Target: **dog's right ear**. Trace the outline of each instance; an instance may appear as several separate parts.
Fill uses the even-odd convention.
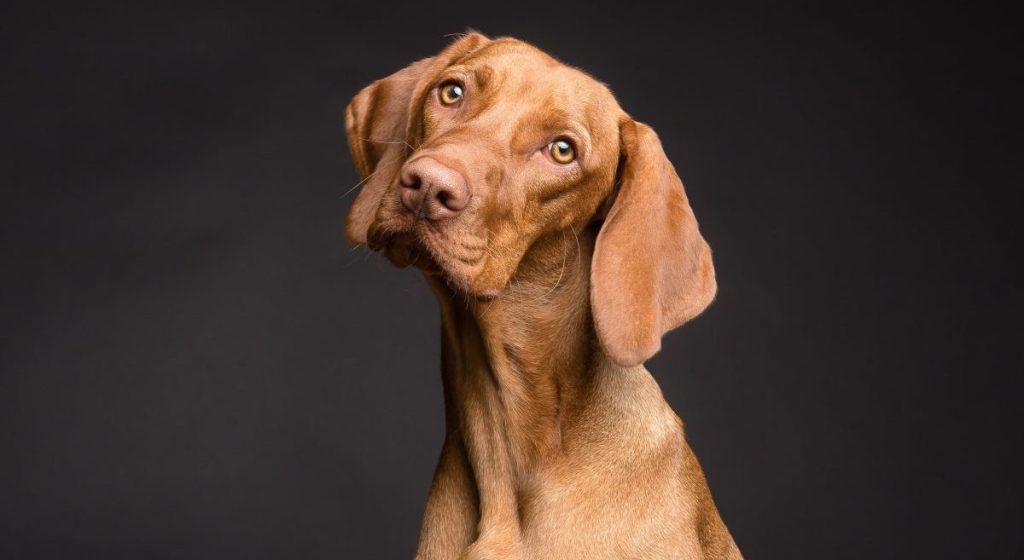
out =
[[[349,212],[346,227],[347,236],[353,244],[363,244],[382,198],[410,153],[408,134],[411,114],[434,77],[446,67],[489,41],[487,37],[475,32],[470,32],[455,41],[436,56],[418,61],[401,70],[362,89],[348,105],[345,120],[348,143],[351,155],[363,185]]]

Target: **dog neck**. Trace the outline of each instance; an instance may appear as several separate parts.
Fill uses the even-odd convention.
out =
[[[482,519],[521,514],[517,506],[535,468],[562,451],[564,424],[582,401],[597,349],[590,312],[589,277],[594,235],[588,228],[581,233],[560,232],[539,241],[529,251],[503,294],[490,302],[468,301],[437,278],[431,278],[431,284],[440,301],[442,313],[442,365],[446,406],[447,438],[458,438],[477,485]]]

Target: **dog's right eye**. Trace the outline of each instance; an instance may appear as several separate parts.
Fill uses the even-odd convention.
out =
[[[464,93],[462,85],[457,82],[451,81],[442,84],[439,89],[438,94],[439,100],[443,105],[450,106],[457,104],[462,100]]]

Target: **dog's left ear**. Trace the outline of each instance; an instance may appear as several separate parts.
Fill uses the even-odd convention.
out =
[[[363,185],[349,212],[345,231],[353,244],[365,243],[368,229],[374,218],[383,196],[409,154],[408,131],[417,124],[410,122],[416,105],[420,102],[433,77],[455,61],[490,41],[486,36],[470,31],[453,42],[437,55],[418,61],[387,77],[378,80],[361,90],[347,106],[345,120],[349,149]]]
[[[628,367],[641,364],[660,350],[662,335],[701,313],[711,302],[716,292],[716,283],[710,248],[701,235],[681,181],[667,157],[655,132],[646,125],[625,117],[620,125],[621,157],[618,191],[598,235],[591,269],[591,302],[597,334],[605,353],[617,364]]]

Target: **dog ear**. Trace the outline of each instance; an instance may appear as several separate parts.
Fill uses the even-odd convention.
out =
[[[348,144],[352,159],[362,182],[362,187],[349,212],[346,227],[347,236],[353,244],[365,243],[368,229],[374,218],[382,198],[410,153],[408,134],[413,125],[410,121],[414,106],[418,104],[434,76],[451,64],[490,40],[477,32],[470,32],[456,40],[436,56],[418,61],[401,70],[362,89],[347,106],[345,120]]]
[[[618,191],[598,234],[591,269],[591,301],[597,335],[606,354],[619,365],[629,367],[641,364],[660,350],[662,335],[695,317],[709,305],[717,290],[710,249],[700,233],[681,181],[667,157],[655,132],[648,126],[625,118],[620,125],[621,154]]]

